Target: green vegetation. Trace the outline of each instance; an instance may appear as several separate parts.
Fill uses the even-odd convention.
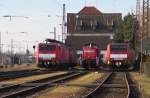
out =
[[[123,33],[116,32],[114,35],[114,41],[118,43],[120,43],[124,42],[124,37]]]
[[[114,41],[117,42],[128,42],[132,47],[136,46],[134,44],[135,39],[135,35],[139,27],[138,21],[137,20],[135,16],[133,15],[135,14],[130,14],[129,12],[129,14],[125,16],[122,23],[119,27],[120,28],[115,28],[115,26],[113,31],[114,33]]]

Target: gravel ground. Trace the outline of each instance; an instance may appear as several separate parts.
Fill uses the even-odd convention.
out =
[[[141,95],[142,93],[143,98],[150,98],[150,77],[149,79],[146,75],[142,74],[141,75],[137,72],[133,72],[131,73],[130,73],[133,78],[137,84],[140,89]]]
[[[82,94],[83,95],[85,95],[83,94],[91,89],[89,87],[88,89],[84,87],[74,86],[65,86],[59,85],[61,86],[57,86],[53,88],[47,90],[41,94],[36,95],[36,98],[80,98]],[[98,84],[98,83],[97,79],[98,81],[101,77],[102,79],[103,73],[93,72],[90,73],[77,79],[69,81],[69,82],[66,83],[71,84],[90,84],[95,83],[93,84]]]

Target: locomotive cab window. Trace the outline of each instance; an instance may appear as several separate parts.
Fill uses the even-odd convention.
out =
[[[57,48],[56,47],[55,45],[40,45],[39,48],[39,50],[44,51],[53,51]]]
[[[117,51],[119,50],[120,51],[126,51],[127,50],[127,46],[125,45],[112,45],[111,48],[112,51],[118,50]]]

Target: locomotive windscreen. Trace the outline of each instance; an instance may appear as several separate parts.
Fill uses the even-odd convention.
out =
[[[127,45],[111,45],[111,51],[126,51],[127,49]]]
[[[42,45],[40,45],[39,48],[40,51],[54,51],[56,47],[55,45],[50,45],[46,44],[48,45],[44,44]]]

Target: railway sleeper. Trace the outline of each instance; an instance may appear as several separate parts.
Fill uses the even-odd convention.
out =
[[[100,84],[76,84],[64,83],[56,83],[52,84],[49,85],[55,85],[53,86],[57,85],[56,86],[58,85],[71,86],[83,87],[90,88],[94,88],[98,86]]]
[[[103,84],[102,87],[105,88],[126,88],[126,85],[118,84]]]
[[[45,80],[48,82],[42,83],[44,84],[41,84],[31,87],[23,89],[18,90],[20,91],[10,93],[5,95],[5,94],[0,97],[5,98],[20,98],[18,97],[22,98],[20,97],[25,97],[35,94],[35,93],[40,91],[43,90],[48,89],[46,88],[50,86],[53,87],[51,84],[55,83],[58,84],[56,83],[61,83],[69,80],[75,78],[79,77],[79,76],[87,74],[86,72],[84,73],[80,72],[82,73],[78,73],[70,75],[56,79],[53,80],[53,79],[49,81],[49,80],[47,81],[47,79]],[[38,82],[33,82],[36,83]]]

